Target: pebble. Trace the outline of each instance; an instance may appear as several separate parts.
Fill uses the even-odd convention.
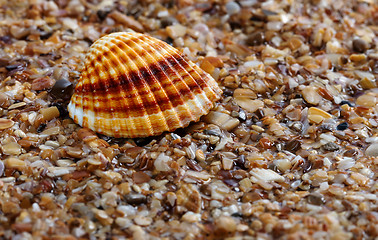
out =
[[[356,103],[358,105],[360,105],[364,107],[375,107],[377,103],[377,98],[374,96],[369,94],[365,94],[357,98]]]
[[[14,122],[12,120],[8,119],[0,118],[0,130],[1,130],[7,129],[13,126],[14,124]]]
[[[4,154],[9,155],[17,155],[21,154],[21,147],[18,143],[14,142],[10,142],[10,143],[5,144],[1,146],[1,148]]]
[[[302,90],[302,92],[303,96],[306,101],[307,102],[314,105],[318,105],[322,98],[319,94],[316,87],[308,86]]]
[[[337,130],[342,131],[346,130],[348,127],[348,123],[346,122],[342,122],[344,123],[340,123],[336,128]]]
[[[3,175],[5,167],[3,161],[0,161],[0,177]]]
[[[301,146],[301,142],[295,139],[290,141],[286,144],[285,149],[287,150],[293,153],[294,153],[298,150],[299,150]]]
[[[361,53],[366,51],[369,47],[368,43],[364,40],[359,38],[358,39],[354,39],[352,43],[353,47],[353,49],[354,51],[359,52]]]
[[[354,107],[353,104],[348,101],[344,100],[343,99],[340,103],[340,106],[344,105],[345,104],[346,104],[350,107]]]
[[[12,157],[8,157],[10,158],[7,158],[4,162],[5,167],[7,168],[21,170],[26,166],[26,163],[23,161],[19,159]]]
[[[147,197],[145,195],[141,194],[129,194],[125,196],[125,198],[126,202],[130,204],[137,205],[143,204],[147,202]]]
[[[186,33],[187,29],[188,28],[180,24],[176,24],[171,26],[170,26],[166,28],[167,34],[173,39],[177,39],[175,38],[183,37]]]
[[[337,144],[332,142],[328,142],[330,143],[325,143],[327,144],[323,145],[323,149],[327,150],[328,151],[334,151],[339,150],[340,146]]]
[[[229,2],[228,2],[225,7],[226,7],[226,10],[227,14],[232,15],[239,13],[241,9],[239,5],[235,2],[231,2],[233,1]]]
[[[164,28],[172,25],[176,23],[177,23],[177,22],[176,18],[168,16],[166,17],[161,18],[160,22],[162,27]]]
[[[264,36],[263,32],[255,32],[248,36],[246,40],[246,44],[250,46],[254,46],[262,44],[264,41]]]
[[[315,205],[318,205],[319,206],[324,204],[325,203],[325,199],[324,199],[323,195],[322,195],[318,193],[312,193],[308,195],[307,198],[308,203]]]
[[[365,153],[367,156],[376,157],[378,157],[378,142],[372,144],[366,149]]]
[[[50,92],[55,98],[60,99],[64,98],[65,99],[69,99],[71,96],[74,88],[72,83],[69,80],[65,79],[61,79],[57,81],[56,82]]]
[[[219,235],[227,234],[228,233],[232,233],[236,231],[236,224],[235,220],[231,217],[226,216],[222,216],[216,219],[215,220],[216,228],[215,232]]]

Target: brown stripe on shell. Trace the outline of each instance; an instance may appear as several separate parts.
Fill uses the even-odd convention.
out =
[[[164,86],[166,93],[170,100],[175,110],[177,106],[186,106],[181,108],[181,112],[176,114],[178,115],[180,127],[183,122],[194,120],[192,114],[189,110],[189,106],[187,106],[186,102],[188,97],[191,91],[189,87],[187,87],[184,89],[178,87],[178,83],[182,81],[179,77],[173,78],[174,74],[171,74],[177,66],[170,66],[166,63],[168,62],[156,61],[156,56],[160,55],[155,51],[151,51],[151,47],[146,47],[142,48],[139,43],[132,41],[127,42],[132,48],[139,49],[144,53],[144,62],[149,63],[148,68],[156,73],[151,77],[155,77],[157,83],[165,85],[168,84],[170,85]],[[170,115],[167,113],[166,118]],[[170,74],[169,71],[173,71]],[[174,90],[174,92],[168,90]],[[164,57],[161,58],[164,60]]]
[[[96,93],[96,95],[103,95],[109,93],[117,92],[118,90],[117,88],[121,85],[126,89],[124,90],[131,89],[127,87],[129,82],[129,78],[127,76],[121,75],[118,81],[112,78],[107,80],[107,86],[101,85],[94,85],[91,90],[87,85],[91,85],[90,83],[84,84],[80,87],[80,86],[76,88],[76,92],[79,93],[84,92],[88,92],[92,91]],[[151,75],[155,75],[158,79],[163,74],[159,71],[162,67],[167,71],[166,69],[170,67],[170,66],[166,64],[166,60],[163,60],[162,63],[157,63],[150,66],[151,71],[148,71],[146,67],[142,68],[143,69],[139,70],[145,74],[148,73],[148,75],[144,75],[144,79],[145,79],[149,82],[151,79]],[[137,89],[144,85],[140,82],[140,78],[137,73],[133,72],[127,73],[131,76],[131,80]],[[192,90],[189,86],[189,88],[184,90],[184,89],[180,92],[183,96],[187,96],[191,91],[194,92],[194,91],[198,93],[202,86],[200,85],[192,86],[191,84]],[[163,100],[158,101],[160,107],[164,107],[161,110],[163,111],[171,107],[165,104],[171,100],[167,99]],[[172,84],[178,84],[176,83],[183,80],[179,78],[175,78]],[[181,102],[173,101],[171,102],[176,103],[172,105],[175,107],[183,103]],[[162,88],[167,88],[170,84],[162,84]],[[136,110],[141,106],[136,106],[129,109]],[[154,84],[150,91],[155,91]],[[83,89],[89,89],[86,91]],[[141,94],[147,94],[142,92]]]
[[[142,59],[140,59],[135,51],[125,42],[119,41],[121,42],[116,42],[117,46],[120,46],[122,50],[127,51],[128,54],[123,57],[135,56],[135,65],[140,71],[132,71],[128,73],[130,76],[133,83],[137,85],[143,83],[143,87],[138,87],[138,93],[142,98],[145,108],[150,111],[148,114],[155,114],[162,111],[164,107],[165,108],[172,108],[172,106],[164,92],[163,88],[162,88],[157,80],[153,78],[153,75],[149,73],[149,69],[144,68],[143,70],[137,63],[140,63]],[[160,95],[155,93],[160,92]],[[163,124],[167,126],[167,123]],[[137,109],[134,110],[138,111]]]
[[[128,66],[122,64],[118,59],[114,53],[110,53],[112,54],[111,60],[116,61],[115,64],[122,66],[126,70],[123,75],[118,75],[118,78],[114,78],[110,75],[108,75],[108,79],[106,79],[106,85],[102,86],[98,89],[92,89],[98,97],[98,101],[100,102],[100,107],[95,107],[95,111],[101,114],[106,114],[112,111],[123,112],[126,116],[123,117],[138,117],[143,116],[147,114],[146,110],[141,103],[143,101],[138,93],[138,89],[142,88],[143,84],[136,85],[134,80],[132,80],[132,77],[125,75],[128,74]],[[106,96],[109,94],[113,95],[120,92],[122,90],[121,92],[127,92],[130,94],[124,97],[128,98],[127,100],[128,106],[125,106],[121,109],[118,108],[122,106],[113,106],[113,110],[109,109],[106,103],[110,100]],[[122,100],[121,96],[116,99],[112,96],[111,102],[116,102],[113,100]],[[117,111],[117,109],[121,110],[123,111]]]
[[[157,60],[152,58],[151,59],[141,58],[137,52],[138,48],[132,45],[130,40],[124,40],[119,44],[123,44],[126,46],[125,50],[129,48],[129,55],[131,53],[136,56],[135,58],[137,65],[139,71],[137,71],[139,77],[141,81],[147,81],[149,88],[153,94],[154,98],[157,99],[157,106],[160,106],[163,118],[162,121],[165,121],[168,130],[171,126],[180,127],[182,119],[178,113],[174,111],[168,112],[165,111],[169,109],[174,110],[172,98],[176,99],[181,97],[178,93],[173,91],[166,92],[174,86],[171,84],[164,87],[160,85],[165,82],[169,84],[169,82],[164,80],[169,80],[169,78],[166,79],[161,77],[158,80],[156,74],[152,74],[151,67],[150,65],[154,63]],[[139,49],[142,51],[144,49]]]

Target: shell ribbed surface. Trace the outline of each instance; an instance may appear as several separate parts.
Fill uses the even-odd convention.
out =
[[[192,121],[198,121],[201,116],[207,114],[212,107],[214,102],[220,98],[222,92],[213,78],[192,62],[184,58],[178,50],[158,39],[143,34],[122,32],[110,34],[99,39],[90,47],[82,73],[68,107],[69,115],[77,124],[108,136],[134,138],[158,135],[166,131],[173,131],[178,128],[185,127]]]

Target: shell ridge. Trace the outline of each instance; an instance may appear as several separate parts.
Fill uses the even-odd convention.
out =
[[[195,99],[196,97],[191,88],[184,80],[181,75],[176,69],[176,65],[174,65],[169,61],[168,61],[164,55],[160,53],[157,49],[151,46],[146,46],[149,48],[154,51],[157,55],[159,55],[161,59],[164,59],[164,65],[162,62],[158,62],[160,67],[167,78],[170,79],[170,75],[169,77],[165,72],[167,71],[164,69],[169,69],[172,71],[172,75],[176,76],[184,85],[187,90],[190,90],[184,93],[189,99]],[[172,80],[172,82],[174,87],[175,87],[181,98],[183,103],[182,105],[185,105],[190,115],[190,121],[196,120],[195,119],[194,115],[197,115],[195,106],[194,108],[187,103],[187,101],[180,96],[185,96],[182,93],[183,90],[180,91],[176,86]],[[171,54],[170,54],[166,51],[165,51],[167,55],[169,55],[171,59],[175,59],[176,55],[181,54],[175,49],[173,49],[175,55]],[[200,87],[194,80],[193,83],[195,83],[197,88],[201,88]],[[162,51],[166,50],[163,47]],[[141,37],[145,40],[147,38]],[[148,37],[147,40],[149,40]]]
[[[190,109],[196,108],[197,107],[201,113],[202,114],[206,114],[208,111],[208,109],[204,107],[207,105],[206,101],[206,99],[209,103],[210,101],[204,93],[203,89],[197,81],[191,75],[183,65],[178,61],[177,61],[176,57],[171,54],[171,52],[175,52],[174,49],[169,52],[164,48],[163,43],[158,43],[159,49],[153,48],[158,52],[163,52],[169,56],[171,60],[175,62],[175,66],[178,66],[182,72],[185,72],[185,76],[187,76],[192,82],[198,86],[200,90],[199,94],[206,98],[204,100],[200,100],[198,96],[199,95],[193,94],[194,98],[194,101],[192,105],[191,103]],[[183,83],[184,82],[188,85],[180,74],[177,73],[176,68],[175,70],[176,74],[183,79]],[[185,61],[186,60],[182,59],[181,54],[177,54],[178,58],[179,58]],[[173,66],[173,63],[172,63],[168,61],[169,65]],[[201,78],[201,77],[197,72],[197,77]],[[173,67],[171,68],[174,69]]]
[[[138,87],[134,86],[139,96],[139,102],[141,105],[141,109],[143,109],[145,113],[144,115],[145,120],[148,122],[147,126],[145,125],[141,127],[145,128],[148,127],[151,134],[156,134],[150,118],[148,117],[149,115],[148,111],[149,107],[145,105],[144,101],[141,99],[143,99],[143,95],[149,95],[153,97],[152,104],[156,109],[156,107],[160,109],[160,108],[157,103],[157,101],[154,97],[152,92],[149,86],[145,80],[143,79],[142,74],[140,71],[136,71],[137,76],[133,76],[127,75],[131,83],[133,83],[137,81],[141,82],[146,92],[147,89],[147,94],[143,94],[143,89],[139,89]],[[123,52],[129,52],[133,51],[129,46],[122,41],[118,39],[112,39],[111,42],[116,45],[119,50]],[[127,64],[122,64],[122,68],[123,68],[128,71],[124,71],[126,75],[127,74],[131,72],[131,70]],[[135,62],[131,61],[130,57],[126,54],[124,54],[124,57],[128,58],[129,62],[134,65],[138,69],[139,69],[138,65]],[[168,129],[167,124],[163,124],[165,125],[165,129]],[[134,80],[132,78],[138,78]],[[137,56],[138,54],[134,52]],[[121,44],[122,48],[120,46]]]
[[[83,82],[83,87],[87,88],[84,94],[82,94],[83,98],[83,104],[82,106],[87,108],[87,110],[85,113],[87,116],[88,121],[87,122],[87,127],[93,130],[96,129],[100,129],[99,124],[102,121],[98,121],[98,117],[94,110],[96,101],[95,103],[96,96],[95,98],[96,91],[95,93],[94,88],[95,84],[100,84],[103,82],[101,81],[95,81],[95,78],[87,77],[88,81],[91,84],[86,84],[86,86]],[[86,70],[87,70],[87,74],[94,73],[95,73],[95,76],[100,76],[100,74],[93,59],[95,59],[95,50],[94,48],[92,52],[88,57],[89,59],[93,58]],[[93,112],[93,113],[93,117],[90,122],[88,116],[92,116],[89,112]],[[85,97],[90,98],[90,100],[85,101]],[[88,103],[91,102],[91,104]],[[91,67],[91,72],[90,70]]]
[[[154,93],[156,91],[152,91],[151,87],[146,80],[144,75],[141,71],[141,68],[137,68],[139,69],[138,74],[139,79],[140,77],[140,81],[143,81],[149,92],[153,98],[156,104],[156,107],[158,107],[162,116],[164,120],[165,121],[159,124],[163,124],[164,130],[164,131],[168,131],[170,128],[169,123],[168,125],[168,120],[165,115],[163,110],[161,108],[158,100]],[[133,52],[136,56],[136,57],[143,65],[148,66],[148,64],[132,47],[127,44],[125,44],[125,46],[128,50]],[[160,83],[153,74],[150,68],[146,68],[147,71],[149,71],[149,77],[150,75],[152,80],[153,78],[153,84],[157,84],[162,93],[164,93],[164,89],[161,85]],[[171,109],[173,109],[173,105],[170,105]],[[165,95],[166,99],[167,98],[169,97]],[[129,42],[133,40],[129,39]],[[162,127],[161,125],[160,128]]]
[[[138,92],[138,88],[136,87],[128,74],[129,70],[129,66],[125,65],[127,64],[122,64],[118,58],[117,59],[116,53],[113,52],[109,47],[105,46],[104,46],[108,51],[109,53],[113,58],[115,60],[119,63],[118,66],[120,68],[124,70],[124,75],[122,76],[117,76],[119,77],[123,77],[125,81],[127,81],[135,92]],[[137,125],[135,125],[134,121],[129,121],[129,124],[131,124],[131,126],[124,126],[127,128],[131,129],[130,131],[134,130],[138,128]],[[139,104],[143,102],[140,97],[138,93],[136,97],[136,102],[140,103]],[[139,110],[144,112],[143,114],[144,116],[148,113],[145,112],[145,107],[144,109],[143,107]],[[126,100],[128,98],[124,93],[124,91],[122,91],[122,95],[123,93]],[[124,90],[125,85],[121,85],[121,88]],[[131,113],[127,116],[132,117],[133,117]],[[117,45],[113,43],[116,48],[117,46]],[[130,113],[130,112],[127,108],[128,113]],[[113,118],[114,120],[114,115]]]
[[[105,98],[110,106],[107,106],[111,108],[107,110],[109,114],[110,112],[111,118],[111,122],[113,122],[114,123],[112,127],[115,132],[116,135],[120,130],[121,124],[119,121],[116,110],[115,112],[114,110],[115,108],[112,94],[108,91],[106,91],[110,88],[105,83],[106,93]],[[111,64],[107,57],[102,57],[104,58],[101,58],[103,65],[105,71],[103,71],[105,75],[104,77],[109,80],[116,81],[111,75],[111,72],[109,71]],[[113,54],[113,53],[106,44],[102,47],[105,49],[110,53],[108,54]],[[93,99],[93,104],[95,104],[95,99]],[[98,96],[97,96],[97,102],[98,100]]]
[[[147,63],[146,60],[142,59],[146,66],[148,66],[148,71],[150,71],[151,75],[155,80],[156,83],[160,86],[167,97],[172,102],[170,95],[166,92],[162,86],[160,81],[152,74],[153,70],[151,69],[150,64]],[[166,73],[163,66],[161,66],[160,61],[156,61],[157,65],[160,71],[160,73],[164,75],[165,79],[170,80],[170,78]],[[183,127],[183,124],[181,119],[181,115],[171,103],[171,109],[175,111],[175,114],[179,120],[178,123],[179,123],[179,127]],[[181,100],[182,104],[180,105],[186,105],[186,104],[179,91],[173,83],[174,82],[170,81],[170,85],[174,88],[177,93],[177,95]],[[145,57],[149,60],[155,60],[151,54],[145,49]],[[133,44],[141,50],[143,50],[142,46],[137,42],[133,40],[132,39]],[[169,126],[169,129],[175,128],[175,126]],[[185,108],[188,114],[193,115]],[[169,115],[167,115],[163,114],[165,118]],[[168,121],[167,118],[166,121]]]

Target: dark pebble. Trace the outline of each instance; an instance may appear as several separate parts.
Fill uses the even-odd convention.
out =
[[[55,102],[50,105],[53,106],[57,107],[58,110],[60,114],[60,117],[64,119],[65,118],[68,116],[67,106],[64,104],[60,102]]]
[[[322,146],[324,150],[330,151],[334,151],[339,150],[340,146],[338,144],[331,142],[329,143],[328,143]]]
[[[264,111],[262,109],[258,109],[255,113],[258,118],[260,119],[264,117],[265,117]]]
[[[324,204],[325,203],[325,199],[324,199],[323,195],[322,195],[318,193],[312,193],[307,196],[307,202],[311,204],[319,206]]]
[[[235,162],[236,164],[236,165],[242,169],[246,169],[245,165],[246,161],[245,159],[245,155],[240,155],[238,159],[237,158]]]
[[[340,102],[340,106],[344,105],[345,104],[346,104],[351,107],[353,107],[353,104],[348,101],[344,100],[343,100]]]
[[[43,131],[45,129],[46,125],[47,124],[43,123],[42,124],[38,126],[37,131],[37,133],[39,133]]]
[[[178,21],[173,17],[165,17],[161,19],[160,24],[161,22],[161,27],[164,28],[172,25]]]
[[[265,40],[264,34],[261,32],[257,32],[255,33],[254,33],[248,36],[246,40],[246,44],[250,46],[255,46],[260,45],[264,43],[264,38]]]
[[[247,118],[246,113],[242,110],[239,111],[239,116],[238,116],[240,120],[245,121]]]
[[[202,193],[207,196],[210,196],[211,194],[211,188],[208,184],[204,184],[200,186],[200,189],[201,193]]]
[[[291,152],[294,153],[299,149],[301,145],[300,141],[299,141],[295,139],[290,141],[286,144],[285,148],[286,150]]]
[[[61,99],[65,100],[70,99],[74,89],[73,85],[69,80],[65,79],[61,79],[57,81],[56,82],[50,91],[51,95],[57,99]]]
[[[98,18],[102,21],[105,20],[105,19],[110,12],[111,11],[105,10],[99,10],[98,12],[97,10],[97,14]]]
[[[357,151],[359,150],[354,149],[350,149],[346,151],[346,153],[345,151],[343,155],[347,157],[352,157],[357,156],[359,152]]]
[[[354,40],[353,40],[352,44],[353,46],[353,50],[357,52],[362,53],[366,51],[369,47],[367,42],[365,40],[361,39],[356,39]]]
[[[242,218],[243,216],[243,214],[239,212],[234,212],[236,213],[232,213],[231,216],[233,217],[237,217]]]
[[[140,147],[142,147],[150,143],[154,138],[152,137],[147,137],[145,138],[138,138],[134,139],[135,144]]]
[[[312,170],[312,163],[308,160],[306,160],[301,167],[303,169],[303,173],[306,173]]]
[[[280,124],[281,123],[287,124],[289,121],[289,119],[287,118],[283,118],[280,120]]]
[[[229,88],[225,88],[223,91],[223,94],[227,97],[228,96],[232,96],[234,92],[234,90]]]
[[[5,67],[7,71],[10,71],[15,70],[22,67],[22,64],[12,64],[14,65],[9,65]]]
[[[0,38],[0,42],[1,41],[7,44],[11,43],[12,38],[10,36],[6,35],[5,36],[1,36]]]
[[[347,122],[343,122],[339,124],[336,128],[337,130],[342,131],[346,130],[348,127],[348,123]]]
[[[141,194],[129,194],[125,196],[125,199],[127,203],[134,205],[138,205],[147,203],[147,197],[145,195]]]

